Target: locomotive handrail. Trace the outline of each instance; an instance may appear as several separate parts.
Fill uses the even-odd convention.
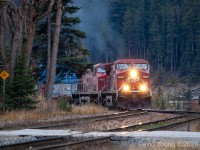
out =
[[[117,93],[121,90],[124,84],[128,82],[127,81],[130,79],[128,78],[121,86],[117,91]]]
[[[106,88],[107,84],[107,82],[104,86],[99,92],[100,93]]]
[[[104,86],[98,93],[98,98],[99,98],[102,92],[106,87],[108,82],[104,85]]]

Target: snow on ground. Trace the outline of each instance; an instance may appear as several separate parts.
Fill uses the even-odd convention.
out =
[[[89,132],[85,133],[80,131],[62,130],[50,130],[32,129],[24,129],[22,130],[4,131],[0,131],[0,136],[66,136],[70,135],[75,137],[79,136],[92,137],[117,136],[124,137],[154,137],[159,138],[163,137],[172,138],[195,138],[199,140],[200,140],[200,132],[191,132],[173,131],[154,131],[150,132],[146,131],[138,132],[139,131],[133,132]]]
[[[18,143],[35,140],[40,136],[68,136],[78,140],[79,139],[85,139],[111,136],[111,139],[116,142],[114,143],[118,143],[127,148],[122,148],[125,149],[137,149],[139,148],[140,150],[152,148],[152,150],[154,150],[156,146],[157,148],[155,149],[162,149],[167,147],[168,149],[166,150],[171,150],[171,148],[175,148],[177,146],[183,148],[189,148],[186,150],[191,150],[191,148],[198,149],[200,149],[200,132],[193,132],[171,131],[158,131],[146,132],[148,131],[136,132],[84,132],[80,131],[62,130],[52,130],[30,129],[24,129],[22,130],[4,131],[0,131],[0,146],[9,144],[14,143]]]

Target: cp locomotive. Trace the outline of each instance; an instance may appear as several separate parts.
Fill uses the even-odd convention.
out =
[[[100,104],[105,105],[108,107],[117,107],[129,109],[132,108],[149,108],[151,105],[151,99],[150,76],[150,66],[147,60],[141,59],[120,59],[112,63],[102,63],[94,65],[93,71],[87,70],[77,85],[76,91],[72,92],[72,98],[76,103],[89,102],[102,103]]]

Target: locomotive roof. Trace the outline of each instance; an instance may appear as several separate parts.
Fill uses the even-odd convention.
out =
[[[93,66],[96,67],[94,68],[98,67],[110,65],[114,64],[112,63],[100,63]]]
[[[143,59],[119,59],[113,63],[116,63],[114,64],[121,63],[131,63],[135,64],[140,63],[144,63],[148,64],[148,61]]]

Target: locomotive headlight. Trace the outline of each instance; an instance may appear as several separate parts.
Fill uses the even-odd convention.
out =
[[[135,70],[131,70],[130,74],[132,78],[136,78],[138,76],[138,72]]]
[[[146,84],[142,84],[143,85],[140,85],[139,89],[141,90],[139,91],[146,92],[148,89]]]
[[[124,91],[129,91],[130,87],[128,85],[124,85],[123,88]]]

